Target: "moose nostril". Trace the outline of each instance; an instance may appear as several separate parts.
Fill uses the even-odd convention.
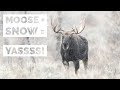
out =
[[[67,47],[67,44],[65,42],[64,47]]]
[[[68,49],[68,44],[67,43],[63,43],[63,49]]]

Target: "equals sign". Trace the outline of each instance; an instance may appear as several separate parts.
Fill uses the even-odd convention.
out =
[[[41,30],[41,34],[44,34],[44,30]]]

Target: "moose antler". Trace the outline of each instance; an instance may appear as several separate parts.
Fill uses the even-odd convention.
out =
[[[81,33],[85,28],[85,24],[84,26],[80,32],[79,31],[75,26],[77,33],[75,34],[77,34]]]
[[[72,30],[72,34],[80,34],[85,28],[85,23],[84,24],[84,25],[82,29],[80,30],[77,29],[75,25],[75,30],[73,27]],[[85,21],[85,20],[84,18],[84,23]]]
[[[58,25],[56,25],[54,27],[53,22],[51,17],[51,26],[52,26],[52,28],[55,33],[61,33],[62,34],[64,30],[61,29],[60,27],[58,30],[57,30],[57,27]],[[57,30],[57,31],[56,30]]]

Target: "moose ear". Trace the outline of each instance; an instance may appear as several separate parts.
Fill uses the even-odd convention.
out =
[[[74,33],[73,32],[70,36],[70,39],[73,37]]]

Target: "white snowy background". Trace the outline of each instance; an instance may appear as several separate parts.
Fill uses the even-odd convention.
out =
[[[118,11],[28,11],[25,13],[29,14],[33,14],[32,13],[36,14],[40,14],[44,13],[48,15],[48,34],[47,38],[3,38],[2,31],[3,33],[2,26],[2,20],[3,14],[7,13],[10,14],[24,14],[25,12],[26,11],[0,11],[0,78],[5,79],[11,78],[16,79],[24,79],[28,78],[43,79],[102,79],[110,79],[114,78],[116,79],[120,78],[120,12]],[[59,44],[62,42],[56,37],[60,37],[58,35],[54,33],[51,27],[50,22],[50,17],[56,17],[56,15],[59,19],[59,25],[66,30],[71,30],[71,28],[75,26],[79,27],[81,19],[85,16],[86,18],[86,26],[85,30],[80,34],[85,37],[86,37],[89,43],[89,51],[88,70],[86,74],[85,72],[82,61],[80,61],[80,68],[78,72],[78,76],[75,75],[74,71],[74,67],[72,62],[70,62],[70,67],[68,72],[64,67],[62,63],[61,57],[59,52],[60,48]],[[44,58],[40,57],[3,57],[2,50],[2,46],[5,45],[15,45],[13,44],[23,45],[32,44],[30,45],[35,45],[46,44],[48,47],[48,56]]]

